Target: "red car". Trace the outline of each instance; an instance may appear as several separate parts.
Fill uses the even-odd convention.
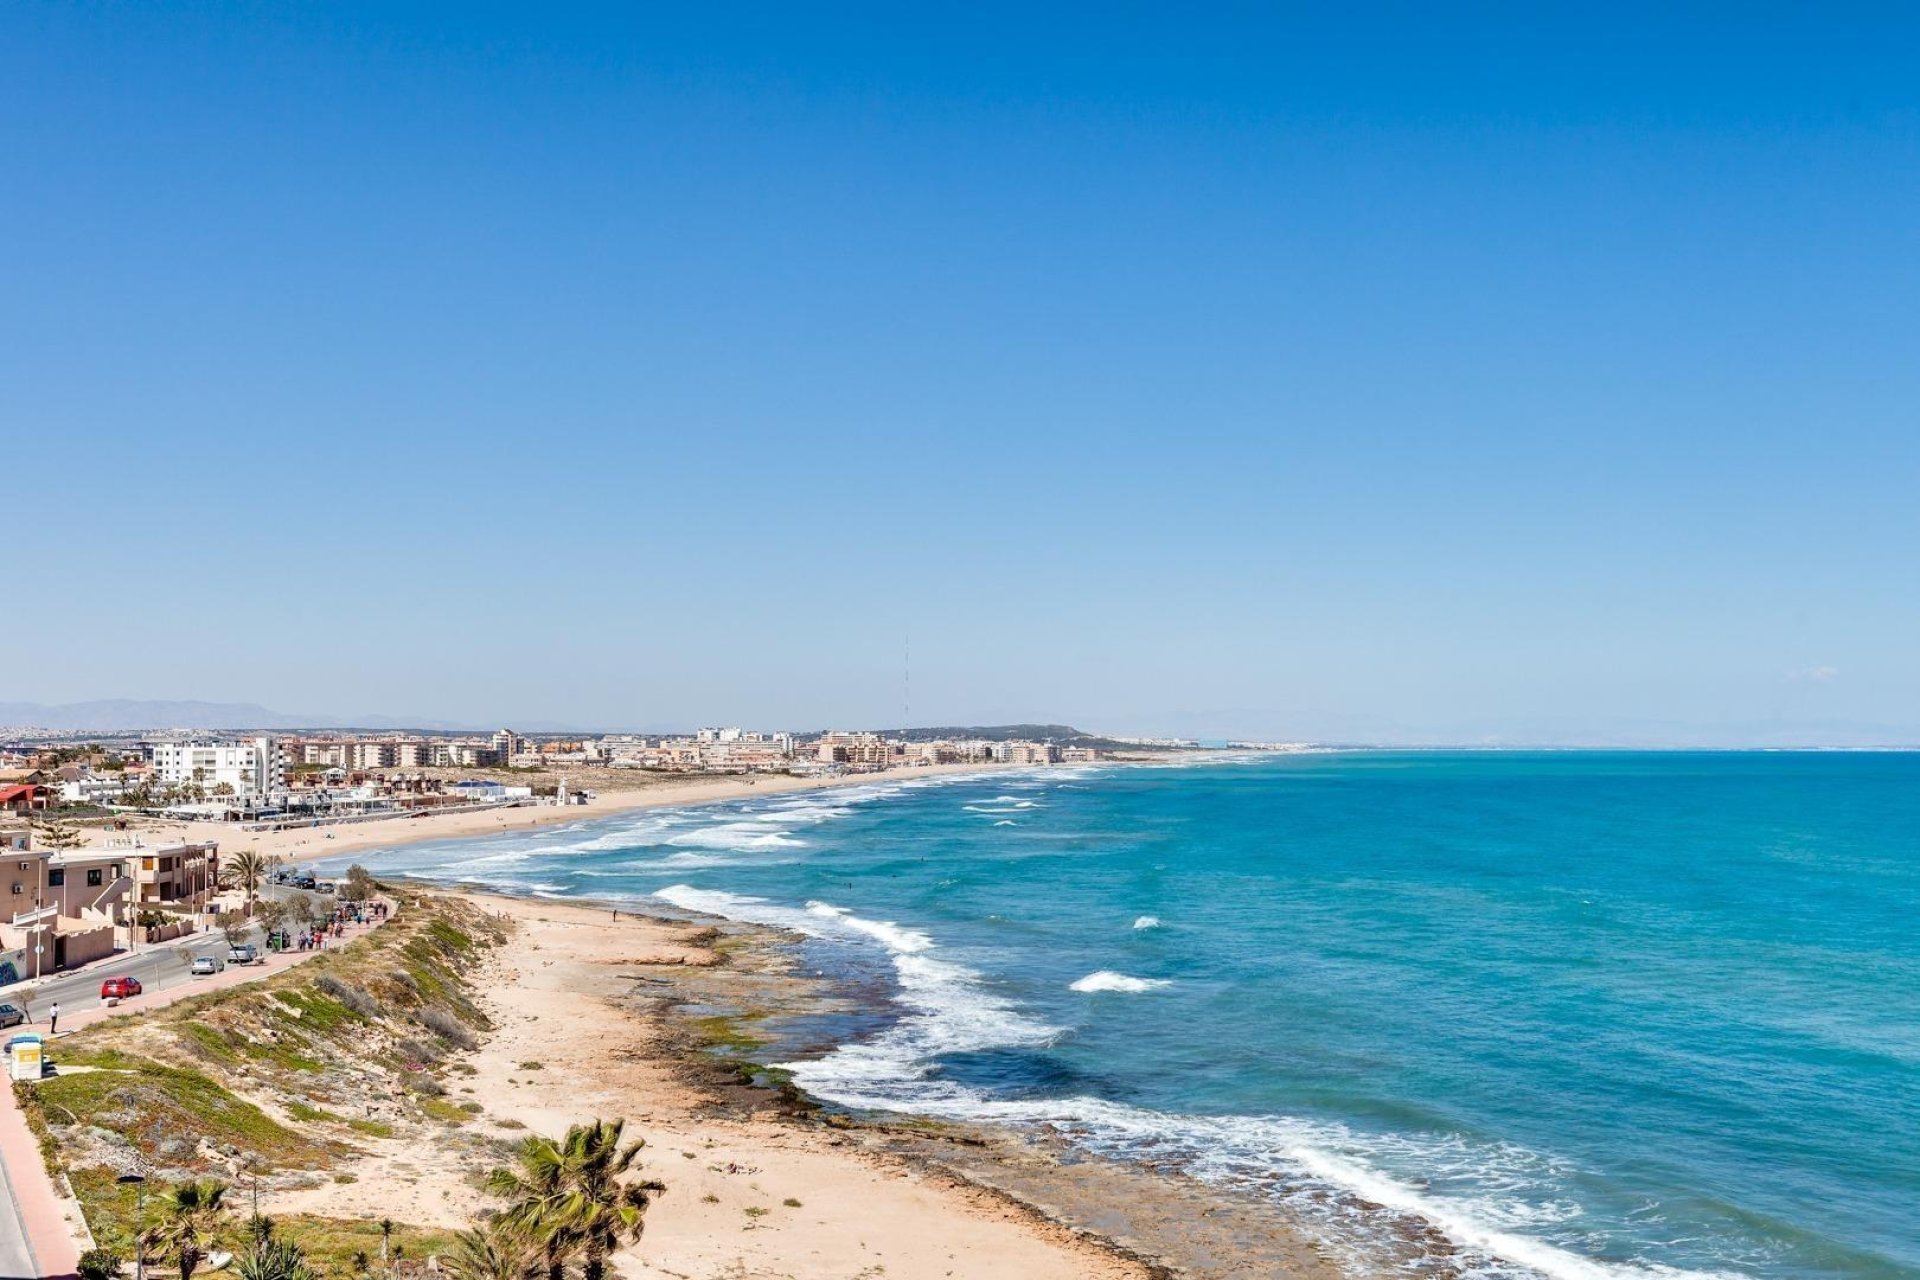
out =
[[[136,978],[129,976],[119,976],[106,978],[102,984],[100,994],[102,999],[129,998],[140,995],[143,989],[141,984]]]

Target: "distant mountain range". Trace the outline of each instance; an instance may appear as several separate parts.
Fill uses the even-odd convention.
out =
[[[373,714],[347,718],[278,712],[257,704],[182,700],[111,699],[53,705],[27,702],[0,702],[0,726],[86,733],[130,733],[161,730],[252,731],[343,729],[388,731],[471,732],[501,727]],[[879,730],[887,736],[921,740],[971,738],[1045,740],[1064,745],[1119,745],[1068,725],[1030,723],[988,726],[945,726]],[[586,732],[579,726],[517,722],[510,726],[525,733]],[[682,730],[655,728],[650,733],[686,732]]]
[[[1920,728],[1895,724],[1775,720],[1703,725],[1622,719],[1561,723],[1546,721],[1452,725],[1443,730],[1359,717],[1287,716],[1275,712],[1217,711],[1168,717],[1171,732],[1204,739],[1298,740],[1365,746],[1644,748],[1838,748],[1920,744]],[[349,717],[278,712],[254,703],[113,699],[53,705],[27,702],[0,702],[0,727],[108,734],[187,730],[215,732],[309,730],[482,732],[502,726],[376,714]],[[1108,749],[1130,744],[1059,722],[991,725],[952,725],[878,729],[883,735],[917,741],[940,739],[1023,739]],[[516,721],[507,726],[524,733],[567,734],[627,729],[659,735],[689,731],[684,727],[607,725],[592,729],[576,724]],[[1295,722],[1292,733],[1275,732],[1273,725]]]
[[[0,726],[74,733],[116,734],[184,730],[215,732],[313,730],[476,732],[501,726],[369,714],[352,717],[282,713],[257,704],[190,700],[108,699],[64,704],[0,702]],[[921,741],[939,739],[1044,740],[1065,746],[1114,747],[1122,743],[1063,724],[1024,723],[1020,724],[939,726],[877,730],[886,736]],[[515,730],[537,733],[590,732],[576,725],[514,722]],[[677,733],[685,729],[651,728],[647,733]]]

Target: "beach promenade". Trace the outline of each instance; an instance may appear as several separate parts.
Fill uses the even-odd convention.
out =
[[[78,1206],[48,1174],[35,1139],[9,1088],[0,1091],[0,1280],[73,1276],[87,1237]],[[324,953],[317,951],[271,953],[263,964],[245,967],[233,966],[211,977],[183,981],[111,1007],[92,1000],[83,1008],[76,1000],[62,1009],[60,1035],[48,1045],[48,1056],[58,1066],[58,1043],[69,1035],[104,1019],[156,1010],[190,996],[258,981]],[[345,938],[328,944],[334,947],[377,928],[382,922],[347,926]],[[204,937],[178,948],[157,949],[152,954],[205,947]],[[398,903],[388,899],[389,918],[398,913]]]

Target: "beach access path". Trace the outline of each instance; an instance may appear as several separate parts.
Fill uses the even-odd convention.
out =
[[[77,1205],[47,1172],[37,1142],[8,1087],[0,1095],[0,1280],[27,1280],[74,1276],[87,1233]],[[325,952],[318,950],[270,953],[262,964],[229,967],[210,977],[192,978],[188,958],[178,953],[225,952],[226,942],[218,933],[191,939],[176,946],[155,946],[139,956],[140,967],[115,966],[110,971],[136,973],[147,986],[142,995],[110,1007],[97,999],[99,971],[58,981],[83,984],[71,995],[51,984],[42,984],[34,994],[35,1030],[45,1027],[42,1003],[62,1002],[59,1036],[48,1042],[48,1057],[57,1061],[57,1040],[106,1018],[161,1009],[183,998],[261,980]],[[344,938],[327,942],[329,948],[341,946],[383,924],[347,925]],[[390,920],[399,911],[398,901],[383,897]],[[147,983],[147,962],[157,965],[155,982]]]

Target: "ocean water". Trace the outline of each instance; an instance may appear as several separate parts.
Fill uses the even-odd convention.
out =
[[[1419,1219],[1446,1234],[1476,1276],[1920,1276],[1920,754],[1327,753],[894,781],[738,803],[636,813],[543,832],[408,847],[364,859],[379,869],[521,892],[709,912],[791,928],[825,968],[882,981],[890,999],[848,1042],[788,1063],[802,1086],[830,1102],[1043,1127],[1101,1153],[1146,1160],[1286,1203],[1317,1220],[1337,1247],[1362,1251],[1393,1218]]]

